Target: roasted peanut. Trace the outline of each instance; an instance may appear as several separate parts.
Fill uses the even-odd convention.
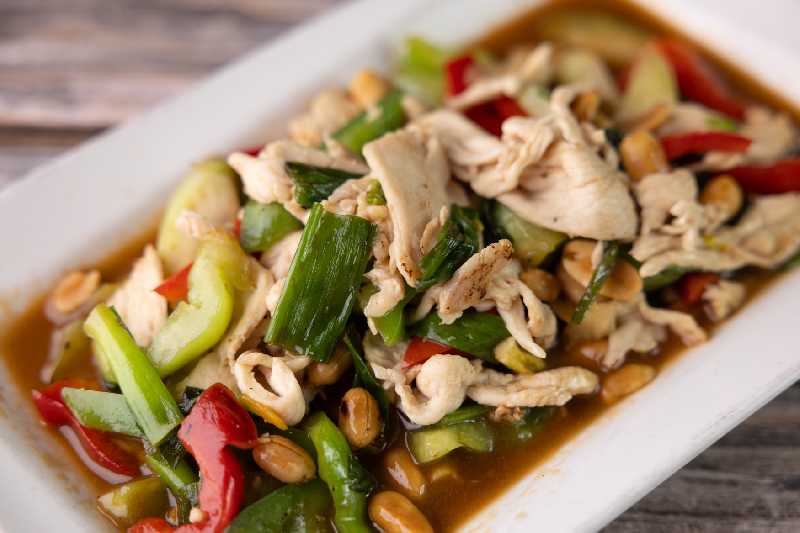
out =
[[[368,506],[368,512],[371,519],[385,533],[433,533],[433,528],[427,519],[417,507],[407,498],[401,494],[393,491],[384,491],[372,496]]]
[[[666,122],[666,121],[670,116],[672,110],[671,106],[665,103],[661,103],[656,105],[649,111],[637,119],[625,129],[631,131],[640,130],[651,131],[656,129]]]
[[[589,283],[593,274],[592,256],[597,242],[585,239],[576,239],[569,242],[564,248],[561,265],[565,273],[585,288]],[[600,295],[616,300],[629,301],[642,290],[643,283],[637,269],[626,260],[618,260],[614,269],[605,281],[599,292]],[[562,283],[566,280],[560,276]]]
[[[375,72],[369,69],[362,69],[354,75],[349,84],[349,91],[353,99],[363,108],[368,108],[376,103],[389,91],[390,87],[389,83],[382,77]]]
[[[309,385],[316,386],[330,385],[338,381],[341,377],[352,365],[352,358],[347,348],[342,344],[338,344],[336,348],[328,361],[324,363],[315,362],[309,365],[306,370],[306,378]]]
[[[736,180],[731,175],[721,175],[711,178],[702,190],[699,196],[699,200],[701,204],[718,206],[724,214],[726,219],[732,217],[738,213],[742,206],[744,200],[744,196],[741,188]]]
[[[316,467],[314,461],[304,449],[289,439],[278,435],[268,435],[259,439],[259,443],[252,449],[252,456],[261,469],[275,478],[285,483],[301,483],[313,479],[316,475]]]
[[[642,388],[654,378],[656,374],[656,370],[651,366],[643,364],[629,363],[622,367],[608,374],[605,379],[602,388],[602,397],[605,402],[612,403]]]
[[[377,402],[369,392],[362,388],[352,388],[343,396],[339,409],[338,425],[351,445],[355,449],[366,447],[378,437],[381,427],[381,421]]]
[[[384,454],[384,466],[395,485],[410,498],[417,500],[423,497],[427,490],[427,481],[422,471],[405,448],[399,447],[395,447]]]
[[[65,314],[71,313],[76,310],[82,305],[86,303],[99,286],[101,277],[99,271],[95,270],[87,271],[72,271],[62,278],[56,286],[51,295],[49,302],[55,312]]]
[[[561,290],[561,285],[559,281],[555,276],[544,270],[536,268],[532,268],[522,272],[520,278],[532,291],[539,299],[545,302],[550,302],[556,300]]]
[[[647,175],[668,170],[668,165],[662,145],[650,132],[640,129],[626,135],[623,139],[619,148],[625,170],[634,181],[639,181]]]

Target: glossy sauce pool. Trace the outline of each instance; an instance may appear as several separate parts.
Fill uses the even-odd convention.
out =
[[[523,477],[604,412],[608,407],[599,396],[575,399],[557,413],[540,433],[522,445],[499,440],[494,454],[479,454],[456,451],[437,463],[422,467],[429,474],[444,464],[450,466],[457,476],[429,483],[427,496],[418,504],[439,531],[453,531],[517,480]],[[562,0],[533,11],[490,33],[474,45],[499,53],[514,44],[536,41],[549,16],[567,9],[586,9],[611,12],[631,20],[656,34],[681,35],[678,31],[638,9],[619,1]],[[2,353],[9,355],[5,361],[22,394],[29,395],[31,389],[44,386],[39,373],[47,357],[53,327],[45,316],[42,299],[19,318],[0,342]],[[766,102],[775,108],[789,110],[796,119],[800,114],[788,106],[786,102],[731,65],[716,59],[717,66],[738,91],[752,99]],[[151,231],[98,266],[106,281],[122,279],[146,242],[151,241],[155,233]],[[671,337],[659,350],[658,354],[629,358],[650,364],[660,370],[682,352],[682,345]],[[74,468],[84,471],[87,482],[92,484],[98,495],[108,489],[110,484],[92,473],[77,457],[57,431],[50,432],[64,444],[66,452],[73,458]],[[554,366],[577,364],[592,367],[593,363],[575,352],[561,349],[551,353],[548,358]],[[749,299],[753,297],[777,276],[746,272],[737,278],[747,284]],[[382,484],[391,487],[378,457],[362,457],[364,462]],[[95,371],[90,365],[77,369],[77,376],[95,376]],[[402,445],[402,437],[394,445]],[[706,56],[716,60],[712,53]]]

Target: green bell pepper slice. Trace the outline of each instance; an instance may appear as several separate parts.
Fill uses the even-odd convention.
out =
[[[251,200],[246,204],[244,208],[239,239],[243,249],[249,253],[266,251],[273,245],[287,235],[303,228],[302,223],[293,216],[279,203],[264,204]]]
[[[100,496],[97,500],[98,509],[113,522],[115,526],[123,530],[132,526],[140,520],[144,518],[164,515],[169,506],[169,500],[166,488],[163,482],[158,477],[146,477],[141,479],[137,479],[115,487],[110,491]]]
[[[227,533],[327,533],[332,531],[328,516],[331,508],[331,498],[328,488],[322,481],[315,479],[300,485],[286,485],[274,491],[243,509],[227,529]]]
[[[403,93],[398,90],[392,90],[376,104],[378,111],[374,113],[363,111],[331,136],[354,154],[360,155],[365,144],[403,126],[406,121],[406,115],[402,105]]]
[[[81,425],[102,431],[118,433],[136,437],[143,437],[143,433],[136,422],[136,418],[128,405],[125,397],[121,394],[92,390],[64,387],[62,391],[62,398],[70,410],[75,416]]]

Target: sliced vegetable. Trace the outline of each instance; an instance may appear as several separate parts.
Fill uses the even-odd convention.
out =
[[[33,400],[41,417],[46,423],[57,426],[69,425],[78,437],[82,447],[90,458],[98,465],[114,473],[127,476],[136,476],[139,472],[136,458],[118,446],[107,433],[88,428],[80,424],[61,398],[61,390],[66,387],[89,387],[93,384],[77,380],[63,380],[40,390],[32,391]]]
[[[191,507],[197,503],[197,496],[198,476],[185,460],[179,460],[173,464],[158,450],[153,450],[145,456],[145,462],[152,472],[157,475],[168,486],[176,501],[176,505],[180,522],[184,523],[188,522]]]
[[[354,154],[361,154],[362,149],[365,144],[403,126],[407,119],[402,105],[403,93],[398,90],[393,90],[381,99],[376,106],[377,112],[362,112],[333,134],[333,138]]]
[[[527,114],[534,117],[543,116],[550,112],[550,92],[544,87],[536,85],[530,85],[523,89],[518,98],[518,103]]]
[[[675,75],[670,64],[658,48],[650,46],[644,49],[631,68],[618,111],[618,119],[624,122],[630,122],[639,119],[658,105],[672,105],[678,101],[678,90]]]
[[[448,346],[460,352],[466,353],[489,362],[495,362],[494,353],[494,347],[510,335],[501,317],[492,313],[469,310],[451,324],[443,324],[437,313],[431,313],[415,325],[413,332],[416,336]]]
[[[678,281],[688,270],[685,268],[677,266],[670,266],[663,270],[659,273],[643,279],[643,287],[645,291],[651,291],[659,289]]]
[[[195,459],[200,469],[201,477],[198,499],[203,518],[188,525],[177,528],[178,532],[207,532],[222,533],[239,511],[244,497],[245,481],[243,471],[236,454],[228,447],[250,448],[255,444],[257,437],[256,428],[249,414],[239,405],[231,392],[223,384],[215,384],[204,391],[181,426],[177,436]],[[162,519],[148,519],[136,524],[131,531],[138,533],[174,530]]]
[[[666,38],[658,41],[657,46],[673,66],[682,95],[686,98],[698,102],[738,120],[744,119],[745,108],[741,101],[734,97],[718,76],[696,51],[686,44],[677,40]]]
[[[781,271],[788,271],[798,267],[800,267],[800,253],[798,253],[785,262],[779,269]]]
[[[204,238],[190,272],[188,280],[189,286],[188,301],[179,303],[154,338],[147,353],[163,377],[169,375],[195,360],[204,354],[221,339],[227,328],[233,313],[235,292],[249,283],[249,266],[248,259],[235,239],[231,235],[215,232]]]
[[[699,272],[687,274],[681,278],[679,289],[681,299],[686,305],[691,306],[698,304],[701,300],[705,289],[710,285],[720,280],[719,275],[713,273]]]
[[[529,374],[541,371],[547,366],[544,359],[535,356],[519,346],[513,337],[508,337],[494,347],[494,355],[496,360],[514,372],[520,374]]]
[[[302,223],[294,217],[278,203],[264,204],[251,200],[244,207],[239,236],[239,241],[243,249],[249,253],[265,251],[288,234],[303,228]]]
[[[524,412],[518,420],[502,425],[500,435],[505,439],[516,443],[525,442],[531,439],[543,430],[547,422],[557,411],[557,407],[535,407],[531,408],[523,408]]]
[[[47,362],[42,370],[42,381],[49,383],[64,379],[84,361],[88,358],[90,351],[90,342],[83,330],[83,320],[75,320],[62,327],[55,330],[51,339],[50,350]]]
[[[307,432],[314,444],[317,456],[319,476],[327,485],[332,495],[335,509],[334,522],[339,533],[366,533],[370,531],[367,518],[367,497],[375,485],[369,474],[353,455],[346,439],[335,424],[322,412],[318,412],[310,418],[306,424]]]
[[[409,294],[388,313],[382,317],[373,317],[373,323],[387,346],[393,346],[405,337],[406,326],[405,307],[411,299],[408,296],[414,297],[417,293],[407,286],[406,290]]]
[[[174,304],[186,299],[188,292],[188,279],[192,266],[192,262],[187,265],[167,279],[154,289],[155,292],[163,296],[169,303]]]
[[[408,367],[423,363],[433,356],[439,354],[444,354],[457,352],[452,348],[440,343],[428,340],[421,337],[413,337],[410,341],[408,346],[404,354],[403,360],[404,366]]]
[[[226,533],[277,533],[281,532],[304,533],[326,533],[332,531],[328,517],[331,506],[331,497],[327,487],[322,481],[315,479],[300,485],[286,485],[274,491],[242,510],[228,528]]]
[[[493,210],[493,220],[499,226],[512,242],[515,254],[529,265],[535,267],[540,265],[563,243],[568,239],[566,234],[548,229],[527,221],[499,202],[495,202]]]
[[[793,158],[780,161],[770,165],[760,166],[753,165],[736,167],[726,172],[734,177],[746,192],[758,194],[780,194],[788,192],[800,192],[800,158]]]
[[[494,439],[491,431],[484,419],[453,424],[444,427],[434,426],[412,432],[408,435],[408,442],[410,450],[416,461],[423,464],[437,460],[454,450],[463,447],[474,452],[491,452],[494,448]]]
[[[86,389],[64,387],[61,394],[63,400],[80,424],[86,427],[101,431],[119,433],[141,438],[143,434],[138,426],[135,417],[123,395],[119,394]]]
[[[571,322],[578,324],[582,322],[587,312],[598,295],[601,288],[606,280],[613,272],[619,256],[620,250],[619,242],[614,241],[604,242],[604,248],[602,258],[599,264],[593,273],[590,281],[583,295],[577,305],[573,314]]]
[[[468,72],[475,63],[473,55],[464,55],[449,60],[444,66],[447,94],[451,96],[457,95],[465,91],[468,85]]]
[[[334,215],[317,203],[312,210],[291,265],[285,286],[265,336],[266,343],[281,345],[292,353],[307,355],[318,361],[324,362],[328,359],[345,328],[354,305],[363,274],[370,256],[374,226],[361,217]]]
[[[491,407],[477,404],[471,405],[463,405],[454,411],[444,416],[440,421],[435,424],[436,427],[447,427],[458,424],[477,420],[482,418],[491,411]]]
[[[739,128],[739,124],[730,117],[713,113],[709,113],[705,119],[706,127],[711,130],[735,133]]]
[[[404,49],[396,63],[394,80],[402,89],[419,98],[426,103],[433,106],[438,105],[441,101],[444,90],[444,82],[443,67],[451,53],[443,48],[439,47],[420,37],[413,36],[406,39]]]
[[[115,487],[110,491],[103,494],[97,500],[97,506],[100,511],[113,522],[117,528],[126,529],[142,518],[156,516],[163,516],[169,507],[169,498],[164,484],[158,477],[145,477]]]
[[[369,185],[367,192],[366,198],[368,205],[386,205],[386,199],[381,186],[380,182],[377,180],[372,180]]]
[[[175,273],[194,260],[198,245],[196,240],[187,238],[183,231],[176,226],[176,221],[184,210],[192,211],[202,216],[214,226],[220,227],[235,220],[239,205],[239,194],[236,182],[236,173],[221,159],[213,158],[194,165],[170,197],[165,213],[160,225],[156,247],[163,261],[168,276]]]
[[[712,151],[718,151],[739,153],[747,151],[752,141],[748,138],[733,133],[721,132],[694,132],[665,136],[660,139],[668,160],[673,160],[689,154],[700,154]]]
[[[152,445],[157,445],[165,439],[181,421],[182,417],[176,403],[148,358],[135,342],[114,311],[104,304],[100,304],[91,312],[84,325],[86,333],[95,343],[96,347],[108,361],[124,396],[139,426]]]
[[[288,174],[294,183],[294,193],[296,201],[303,207],[309,208],[315,203],[326,199],[342,184],[347,180],[360,178],[362,175],[331,168],[318,167],[296,162],[287,162],[286,169]]]

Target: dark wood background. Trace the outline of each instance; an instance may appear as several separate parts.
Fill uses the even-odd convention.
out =
[[[91,136],[185,89],[189,84],[246,51],[277,36],[290,27],[334,5],[337,0],[0,0],[0,187]],[[800,386],[795,385],[669,479],[608,527],[612,532],[800,532]]]

